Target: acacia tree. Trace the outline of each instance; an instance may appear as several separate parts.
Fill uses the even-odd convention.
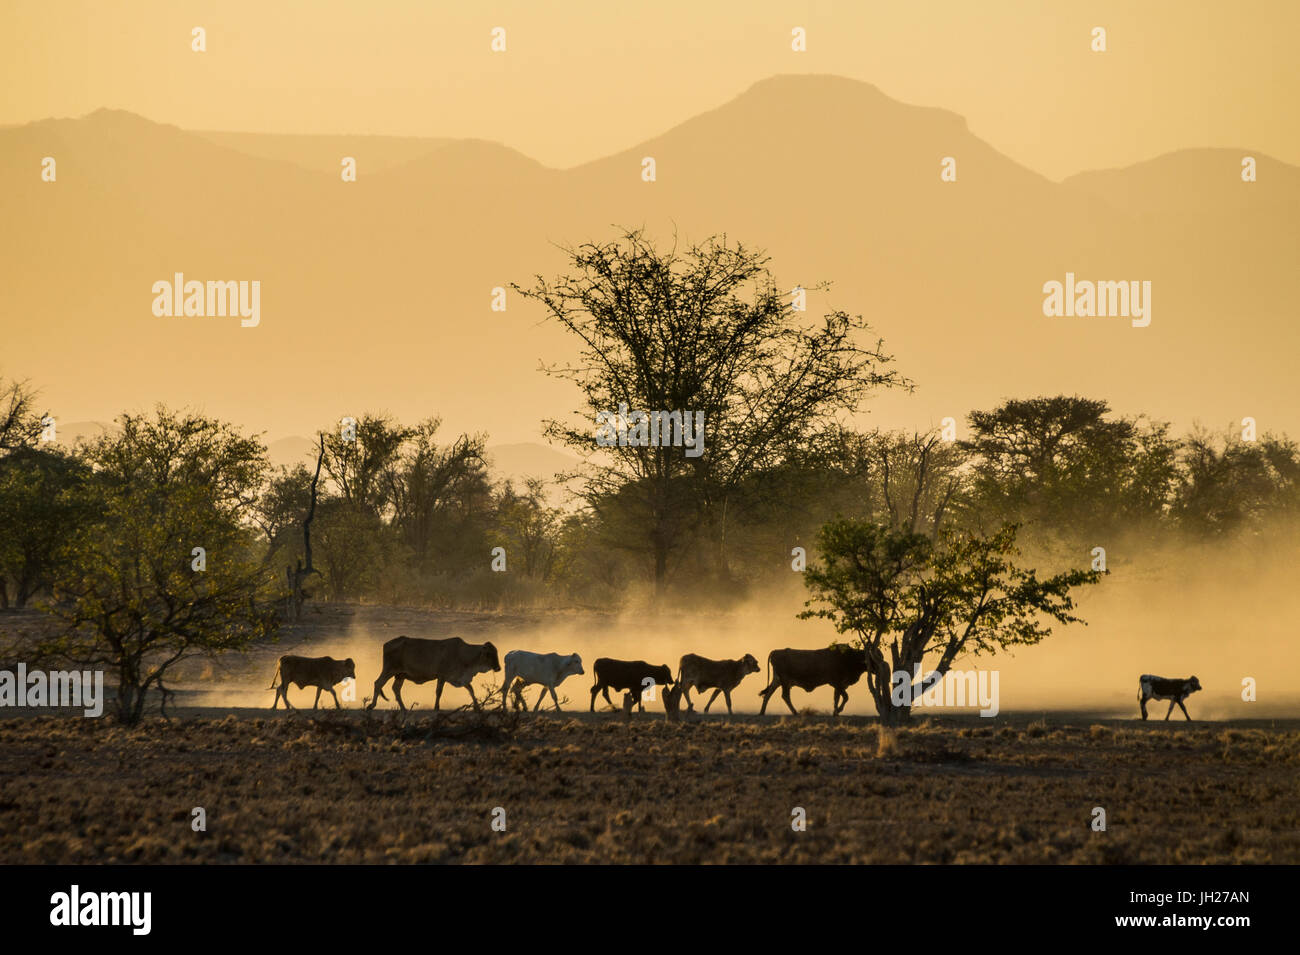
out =
[[[651,557],[657,590],[665,586],[670,556],[704,524],[718,571],[725,575],[727,506],[739,486],[751,475],[778,462],[841,413],[853,410],[874,387],[902,383],[861,317],[834,310],[818,321],[804,322],[770,275],[767,256],[716,236],[680,252],[675,246],[661,253],[640,230],[627,232],[618,240],[566,249],[572,271],[550,283],[538,275],[532,288],[511,287],[542,304],[550,316],[579,339],[579,361],[545,368],[548,373],[577,384],[583,402],[572,423],[548,422],[546,433],[590,457],[599,451],[605,460],[585,472],[587,502],[594,507],[635,499],[641,546]],[[592,435],[596,414],[618,412],[623,405],[631,412],[702,413],[705,435],[702,455],[687,457],[684,447],[631,442],[600,447]]]
[[[909,701],[938,683],[962,654],[992,654],[1010,647],[1036,644],[1052,633],[1045,620],[1063,624],[1083,621],[1073,614],[1073,588],[1101,579],[1098,571],[1071,569],[1045,578],[1016,564],[1016,524],[1006,524],[990,535],[971,531],[946,531],[934,537],[903,527],[842,519],[826,523],[819,532],[820,563],[808,566],[804,581],[812,594],[799,618],[830,618],[839,634],[850,634],[867,657],[866,679],[880,718],[891,725],[909,719],[911,705],[895,703],[893,674],[906,674]],[[927,657],[937,657],[932,669],[913,685],[911,676]]]
[[[1232,429],[1218,436],[1198,427],[1181,444],[1177,496],[1172,510],[1184,531],[1211,538],[1239,531],[1256,533],[1266,527],[1287,526],[1300,515],[1300,447],[1284,436],[1264,434],[1255,441],[1245,441]]]
[[[42,429],[42,416],[36,412],[37,393],[26,381],[6,380],[0,376],[0,458],[19,448],[31,448],[36,446]]]
[[[974,483],[978,502],[1000,518],[1035,523],[1037,529],[1061,536],[1107,533],[1163,518],[1173,498],[1178,478],[1177,443],[1169,437],[1167,424],[1137,419],[1111,417],[1106,401],[1060,395],[1008,401],[989,411],[974,411],[968,416],[972,436],[960,445],[975,456]]]
[[[453,554],[460,558],[478,542],[478,535],[466,532],[489,506],[491,493],[485,458],[485,436],[462,434],[446,446],[436,441],[441,419],[434,417],[423,421],[409,433],[408,439],[384,470],[385,495],[393,507],[393,527],[419,573],[427,573],[447,564],[442,555]]]
[[[48,589],[62,541],[85,516],[85,506],[76,489],[86,476],[84,467],[71,455],[50,447],[22,447],[0,456],[0,609],[9,605],[8,584],[12,581],[15,606],[23,607],[34,594]]]
[[[72,530],[60,556],[47,609],[65,622],[63,630],[37,647],[42,656],[86,668],[107,667],[117,676],[117,715],[128,724],[140,720],[148,691],[159,685],[166,671],[189,656],[246,648],[252,640],[273,633],[277,625],[275,575],[264,553],[260,556],[250,520],[266,464],[265,449],[257,439],[243,437],[226,424],[194,414],[177,414],[160,407],[154,416],[122,414],[117,429],[84,448],[81,453],[90,473],[81,488],[90,518]]]
[[[509,552],[519,554],[522,559],[523,571],[527,577],[547,581],[553,577],[558,561],[559,542],[564,512],[548,505],[545,496],[545,481],[540,478],[530,477],[524,479],[524,490],[517,493],[509,480],[500,491],[494,508],[496,528],[507,539]]]

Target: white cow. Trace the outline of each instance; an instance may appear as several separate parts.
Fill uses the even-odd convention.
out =
[[[517,676],[525,686],[529,684],[539,684],[543,687],[533,711],[539,709],[548,689],[557,710],[561,709],[554,689],[568,677],[585,673],[580,656],[576,654],[562,655],[554,653],[540,654],[522,650],[513,650],[505,655],[505,673],[502,696],[502,709],[506,709],[506,699]]]

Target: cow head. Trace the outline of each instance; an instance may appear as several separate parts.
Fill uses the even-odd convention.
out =
[[[660,665],[653,670],[652,675],[658,684],[664,686],[670,685],[674,682],[672,673],[668,666],[664,665]]]
[[[484,661],[490,663],[492,671],[500,671],[501,669],[497,648],[490,642],[486,642],[483,646],[483,653]]]
[[[1202,688],[1196,676],[1192,675],[1187,682],[1188,691],[1193,692],[1200,691]]]
[[[560,677],[562,679],[574,675],[581,675],[585,674],[580,655],[575,653],[569,656],[561,668]]]
[[[755,657],[751,654],[746,653],[742,660],[742,672],[745,674],[760,672],[760,667]]]
[[[344,673],[345,677],[355,679],[355,664],[353,658],[346,658],[343,662]]]

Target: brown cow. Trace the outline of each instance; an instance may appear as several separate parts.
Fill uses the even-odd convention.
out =
[[[845,688],[856,683],[869,667],[865,650],[849,648],[830,647],[816,650],[784,649],[771,651],[768,658],[770,683],[760,694],[763,698],[760,715],[764,713],[769,700],[777,687],[781,687],[783,699],[792,714],[796,713],[789,696],[790,686],[796,686],[808,692],[826,684],[833,687],[834,716],[838,716],[849,698]]]
[[[277,690],[272,709],[277,709],[279,700],[283,697],[287,709],[292,709],[287,696],[287,688],[292,684],[300,688],[315,686],[317,691],[313,709],[317,708],[322,691],[327,689],[332,695],[338,709],[342,707],[333,688],[335,684],[349,678],[355,679],[355,668],[353,659],[337,660],[331,657],[307,657],[286,655],[279,658],[276,673],[270,688]],[[276,679],[281,680],[277,689]]]
[[[442,639],[411,638],[403,635],[386,642],[383,647],[382,670],[374,685],[374,694],[366,709],[373,709],[379,697],[387,699],[382,686],[391,678],[395,678],[393,684],[394,695],[401,709],[406,709],[400,694],[401,685],[407,680],[420,684],[433,680],[437,681],[434,710],[438,711],[444,684],[467,688],[476,709],[480,707],[472,686],[472,678],[479,673],[501,670],[497,649],[492,643],[470,644],[457,637]]]
[[[746,654],[742,659],[717,661],[693,654],[687,654],[680,658],[677,683],[683,688],[688,712],[694,712],[694,707],[690,697],[690,691],[693,687],[701,692],[711,689],[715,690],[704,709],[706,714],[720,693],[724,694],[729,716],[732,712],[731,691],[735,689],[747,674],[761,672],[756,660],[751,654]]]

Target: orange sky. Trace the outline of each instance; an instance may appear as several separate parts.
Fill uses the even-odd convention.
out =
[[[125,3],[7,0],[0,7],[0,125],[78,114],[109,105],[191,129],[477,137],[503,141],[548,165],[569,166],[620,150],[730,99],[761,78],[784,71],[830,73],[869,81],[901,101],[950,109],[967,117],[973,132],[1007,155],[1054,179],[1090,168],[1124,165],[1182,147],[1245,146],[1300,164],[1300,125],[1294,119],[1300,60],[1289,47],[1300,27],[1300,3],[1282,2],[967,2],[854,3],[847,0],[806,0],[802,2],[662,0],[650,5],[573,2],[436,3],[429,0],[386,0],[382,3],[140,0]],[[1108,53],[1092,54],[1088,35],[1095,25],[1108,29]],[[792,53],[789,32],[796,24],[808,30],[808,52]],[[197,25],[208,30],[208,52],[190,52],[190,30]],[[489,30],[507,27],[507,53],[489,51]],[[799,117],[791,116],[788,134],[798,136]]]

